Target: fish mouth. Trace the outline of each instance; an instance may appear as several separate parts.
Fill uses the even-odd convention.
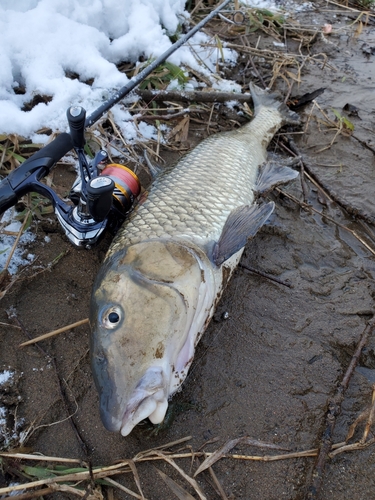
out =
[[[164,390],[161,389],[151,395],[141,394],[135,394],[135,400],[128,403],[125,413],[123,417],[120,431],[122,436],[127,436],[139,422],[147,418],[154,424],[158,424],[163,421],[168,407],[168,401]]]
[[[146,372],[141,379],[126,406],[121,425],[121,434],[126,437],[138,423],[147,417],[154,424],[160,424],[164,419],[168,405],[166,377],[161,367],[151,367]]]

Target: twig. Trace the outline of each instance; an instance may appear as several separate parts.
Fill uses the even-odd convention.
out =
[[[206,111],[205,109],[201,108],[194,108],[192,109],[188,108],[183,110],[176,113],[163,115],[143,115],[137,116],[137,118],[146,121],[158,121],[156,120],[164,121],[168,121],[173,120],[179,117],[183,116],[192,112],[198,112],[200,113]]]
[[[222,103],[233,100],[241,102],[248,102],[252,101],[250,93],[219,92],[215,91],[206,92],[200,91],[184,91],[180,92],[174,91],[159,91],[137,90],[137,94],[146,102],[155,101],[166,101],[189,102],[213,102]]]
[[[333,1],[334,0],[327,0],[327,3],[341,7],[343,9],[345,9],[353,12],[362,13],[370,16],[374,16],[375,14],[370,11],[366,11],[355,9],[341,3]]]
[[[208,470],[214,483],[222,498],[222,500],[228,500],[228,498],[222,486],[212,468],[213,467],[209,467]]]
[[[290,288],[294,287],[289,283],[288,283],[268,274],[254,268],[250,266],[248,266],[240,262],[239,266],[253,273],[268,279],[277,283],[285,286]]]
[[[42,335],[28,341],[24,342],[19,345],[19,347],[24,347],[35,343],[46,339],[59,334],[88,323],[89,323],[89,319],[87,318],[79,321],[61,328]]]
[[[105,481],[109,484],[117,488],[135,498],[142,500],[146,500],[145,497],[138,494],[130,490],[124,486],[110,478],[105,478]]]
[[[192,439],[192,436],[187,436],[179,439],[163,445],[145,450],[136,455],[136,456],[133,461],[137,461],[138,457],[143,456],[143,455],[155,450],[159,450],[159,449],[164,451],[168,448],[170,448],[176,446],[176,445],[184,443]]]
[[[267,86],[263,78],[255,64],[253,59],[252,55],[249,55],[249,61],[253,69],[262,85],[264,89],[267,87]],[[245,36],[241,36],[240,39],[242,43],[245,47],[249,47],[249,45],[248,38]]]
[[[362,450],[374,444],[375,442],[375,438],[373,438],[364,443],[360,442],[345,445],[333,451],[328,454],[329,458],[333,458],[336,455],[344,452]]]
[[[36,344],[36,348],[46,357],[53,366],[54,370],[57,380],[61,398],[65,410],[68,417],[73,417],[72,413],[69,409],[69,404],[62,381],[59,375],[55,358],[47,353],[39,344]],[[76,436],[77,440],[81,447],[83,451],[86,458],[88,459],[89,455],[88,447],[75,423],[73,418],[69,418],[69,421]],[[11,309],[10,311],[6,311],[9,319],[12,319],[18,323],[22,330],[29,339],[32,340],[30,334],[23,323],[18,317],[15,309]],[[91,464],[89,460],[88,460],[90,468],[91,473]]]
[[[170,455],[167,455],[160,451],[155,450],[155,451],[151,452],[154,454],[158,457],[163,459],[178,471],[181,476],[193,487],[198,496],[201,500],[207,500],[206,496],[195,479],[186,474],[183,469],[180,468],[171,457]]]
[[[363,349],[367,342],[369,337],[373,330],[375,325],[375,316],[367,325],[362,334],[352,357],[351,361],[339,386],[338,387],[334,396],[328,403],[328,410],[326,416],[326,424],[322,436],[318,457],[314,466],[311,477],[312,477],[306,499],[318,499],[323,480],[325,464],[329,453],[332,447],[332,439],[337,416],[341,413],[341,404],[344,398],[344,395],[355,368],[361,355]]]
[[[117,136],[124,145],[126,149],[128,146],[123,136],[117,127],[114,121],[112,112],[110,110],[108,113],[108,119],[111,124],[112,127]]]
[[[23,232],[25,226],[28,220],[30,213],[30,209],[26,214],[22,225],[19,231],[15,241],[8,257],[3,270],[7,270],[17,246],[20,238]]]
[[[208,134],[210,132],[209,128],[210,128],[212,116],[215,108],[214,105],[215,104],[212,104],[209,117],[207,124],[207,130]]]
[[[305,171],[309,174],[310,178],[314,183],[321,191],[325,193],[325,196],[329,195],[328,198],[334,201],[343,209],[349,214],[359,218],[368,223],[373,224],[375,223],[375,217],[364,213],[359,209],[354,207],[341,198],[330,190],[313,170],[305,155],[302,155],[299,150],[293,139],[289,135],[285,136],[285,137],[288,142],[289,149],[297,156],[301,157],[303,162]],[[281,146],[286,149],[285,145]]]
[[[22,328],[16,325],[13,325],[8,323],[0,322],[0,325],[3,326],[10,327],[18,329],[20,329]]]
[[[297,80],[292,79],[289,89],[284,101],[286,103],[289,99],[294,85],[296,81]],[[307,60],[305,57],[304,59],[301,53],[301,57],[303,58],[301,66],[298,67],[298,83],[300,83],[300,74],[307,61]]]
[[[361,444],[364,444],[366,442],[368,434],[372,425],[374,421],[375,415],[375,383],[373,386],[372,401],[372,405],[370,409],[368,420],[366,424],[363,436],[360,441]]]
[[[339,227],[349,232],[366,248],[375,256],[375,250],[365,241],[357,234],[357,232],[334,220],[334,219],[320,211],[316,209],[311,205],[304,202],[302,202],[292,195],[286,192],[281,189],[276,187],[275,190],[284,196],[290,199],[307,211],[312,211],[320,215],[321,217],[326,219],[333,223]]]
[[[3,148],[0,160],[0,170],[2,167],[4,162],[8,147],[9,143],[9,138],[7,138],[4,145],[3,144]]]
[[[304,164],[302,160],[301,159],[299,163],[300,165],[300,179],[303,195],[305,203],[308,198],[308,190],[305,178],[306,173],[305,172]]]
[[[112,485],[126,492],[126,488],[109,479],[109,476],[125,473],[136,471],[135,463],[158,461],[162,460],[169,463],[191,484],[202,499],[206,498],[193,478],[185,473],[173,460],[177,459],[203,457],[206,461],[197,469],[196,474],[202,467],[210,469],[214,462],[223,458],[248,461],[269,462],[282,460],[317,456],[319,452],[318,448],[305,450],[300,452],[290,452],[278,455],[249,455],[229,454],[230,449],[240,442],[250,445],[278,449],[284,449],[279,446],[266,443],[244,437],[229,441],[221,448],[213,452],[197,451],[169,453],[165,449],[192,438],[189,437],[139,453],[132,459],[123,460],[109,466],[92,469],[87,466],[87,470],[61,476],[57,476],[34,481],[28,483],[0,488],[0,495],[31,489],[46,485],[53,487],[56,483],[72,481],[83,481],[103,479]],[[34,460],[67,463],[79,463],[82,467],[82,462],[77,459],[72,459],[15,453],[0,453],[0,456],[18,459]],[[348,446],[345,441],[331,445],[331,454],[365,448],[375,442],[375,437],[364,444],[359,442]],[[30,496],[19,497],[23,499],[36,497],[32,492],[24,494]],[[135,493],[128,490],[127,492],[137,498],[143,497]],[[134,479],[139,482],[138,473],[136,472]],[[159,449],[163,448],[162,453]]]
[[[82,460],[78,459],[73,459],[60,457],[46,456],[38,454],[38,455],[34,454],[18,453],[4,452],[0,452],[0,456],[4,457],[15,458],[20,460],[23,459],[39,461],[39,462],[44,461],[48,462],[69,463],[73,463],[82,464]]]
[[[42,489],[29,492],[20,494],[21,495],[12,495],[12,499],[19,500],[30,500],[34,498],[43,498],[44,495],[47,495],[54,492],[56,488],[52,487],[47,487],[49,488],[44,488]]]

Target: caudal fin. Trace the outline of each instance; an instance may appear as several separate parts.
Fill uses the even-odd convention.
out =
[[[271,93],[267,90],[264,90],[258,87],[251,82],[250,82],[249,86],[253,101],[256,115],[261,105],[270,108],[277,109],[280,113],[283,118],[283,122],[286,124],[299,124],[300,120],[299,115],[291,110],[282,102],[280,102],[279,97],[275,93]]]

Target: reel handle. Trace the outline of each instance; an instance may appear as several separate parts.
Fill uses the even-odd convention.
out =
[[[35,153],[28,159],[24,161],[21,165],[10,173],[5,179],[0,182],[0,214],[17,203],[18,199],[27,193],[34,190],[36,185],[38,185],[38,192],[43,191],[44,185],[39,183],[40,179],[48,174],[51,169],[55,164],[59,160],[73,147],[71,136],[66,133],[62,133],[53,141]]]
[[[89,212],[96,222],[100,222],[105,219],[111,210],[113,193],[115,187],[115,183],[110,177],[104,176],[99,176],[90,180],[86,187],[87,193],[87,203]]]
[[[69,125],[70,130],[70,134],[72,138],[74,147],[78,149],[83,149],[85,144],[84,132],[85,128],[86,110],[80,106],[73,106],[67,109],[67,117]]]

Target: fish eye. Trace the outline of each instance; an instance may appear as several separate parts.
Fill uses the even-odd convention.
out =
[[[116,312],[112,312],[108,315],[108,319],[111,324],[114,324],[118,322],[120,318],[118,314]]]
[[[104,312],[101,316],[101,322],[104,327],[108,329],[112,329],[116,327],[120,322],[122,318],[122,314],[121,309],[117,306],[112,306],[104,311]]]

